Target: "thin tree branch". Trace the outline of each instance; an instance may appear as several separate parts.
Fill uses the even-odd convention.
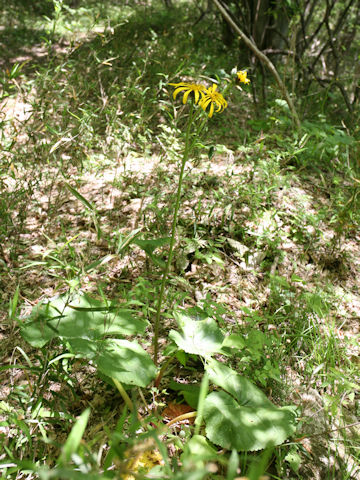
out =
[[[251,41],[233,20],[219,1],[220,0],[213,0],[213,2],[222,14],[224,18],[240,37],[248,48],[258,57],[261,62],[265,64],[265,65],[274,77],[280,89],[282,94],[286,101],[289,107],[292,116],[297,128],[301,126],[299,118],[293,102],[287,90],[285,85],[281,79],[274,65],[269,58],[260,51],[257,47],[254,42]]]
[[[314,77],[321,87],[324,87],[325,85],[329,85],[329,88],[333,87],[337,87],[340,91],[342,95],[347,108],[350,114],[351,113],[353,112],[353,106],[349,99],[349,98],[345,89],[343,85],[338,81],[333,79],[317,77],[314,72],[313,75]]]
[[[317,27],[311,36],[308,41],[308,45],[311,45],[313,42],[315,38],[321,29],[325,24],[326,20],[328,19],[331,12],[334,7],[336,0],[333,0],[332,4],[330,6],[328,2],[327,3],[327,7],[322,20],[318,25]]]
[[[354,0],[349,0],[348,4],[340,15],[336,25],[333,31],[333,35],[336,35],[338,31],[341,27],[345,19],[348,12],[348,11],[354,2]],[[329,40],[327,40],[316,57],[311,66],[312,71],[320,58],[321,56],[328,47],[329,45]],[[335,2],[335,0],[331,6],[329,11],[328,7],[323,21],[323,22],[327,21]]]
[[[283,55],[290,56],[288,55],[294,56],[294,51],[285,49],[278,49],[268,48],[264,50],[262,50],[262,52],[263,54],[268,55]]]

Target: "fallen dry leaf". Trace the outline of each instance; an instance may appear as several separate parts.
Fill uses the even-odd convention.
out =
[[[178,404],[174,402],[170,402],[168,406],[163,411],[163,416],[170,420],[170,421],[180,416],[193,411],[195,410],[187,404]],[[193,422],[195,420],[193,419],[189,419]]]

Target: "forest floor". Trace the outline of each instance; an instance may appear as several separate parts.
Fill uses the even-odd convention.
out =
[[[196,306],[214,313],[223,331],[241,333],[247,341],[237,369],[261,388],[276,405],[297,405],[300,419],[292,443],[278,451],[268,472],[269,478],[334,479],[360,479],[359,450],[360,427],[359,423],[360,237],[356,214],[357,196],[347,148],[344,153],[326,148],[315,157],[320,140],[315,135],[311,158],[304,161],[297,151],[297,137],[283,129],[253,128],[249,135],[237,142],[237,132],[244,129],[248,118],[241,118],[224,137],[221,121],[227,110],[214,120],[215,155],[210,159],[201,149],[187,165],[175,249],[160,343],[165,346],[170,328],[177,328],[172,311]],[[36,460],[58,458],[57,446],[43,439],[56,437],[56,445],[65,443],[72,422],[46,423],[46,434],[33,422],[37,399],[42,395],[53,409],[74,418],[91,405],[91,419],[85,441],[92,439],[106,451],[104,423],[109,430],[115,428],[122,401],[111,386],[96,377],[95,369],[82,361],[73,362],[67,372],[72,384],[60,372],[52,372],[41,390],[35,388],[39,378],[26,366],[41,365],[43,354],[23,340],[18,326],[38,303],[72,289],[132,303],[152,325],[161,271],[141,247],[130,241],[125,249],[119,247],[126,238],[160,239],[169,236],[182,144],[177,134],[160,115],[163,127],[147,135],[151,142],[127,137],[125,125],[119,137],[106,104],[111,101],[100,78],[97,117],[106,116],[105,125],[96,130],[96,121],[89,114],[76,129],[71,123],[64,127],[59,108],[52,106],[64,98],[72,115],[78,118],[86,98],[75,109],[76,101],[83,93],[76,84],[64,86],[60,70],[77,69],[72,53],[98,35],[94,30],[86,35],[80,30],[78,40],[53,42],[46,79],[34,81],[35,64],[49,61],[49,53],[40,42],[26,53],[39,58],[23,66],[23,76],[15,77],[10,91],[0,102],[3,154],[1,179],[3,219],[0,255],[1,312],[0,335],[2,366],[0,388],[0,441],[7,447],[0,455],[0,464],[16,465],[16,458]],[[164,379],[155,402],[165,406],[178,397],[167,388],[174,377],[185,383],[198,380],[197,364],[178,365]],[[250,104],[248,94],[243,104],[228,107],[231,122]],[[142,340],[143,348],[152,355],[152,333],[151,326]],[[154,391],[144,392],[142,412],[154,402]],[[3,478],[23,478],[21,472],[6,469]],[[30,59],[15,51],[9,65]],[[164,259],[167,250],[160,246],[155,252]],[[59,84],[51,90],[51,73]],[[170,94],[165,84],[160,95]],[[52,357],[63,351],[55,346]],[[148,115],[140,104],[139,115]],[[15,411],[18,421],[10,415]]]

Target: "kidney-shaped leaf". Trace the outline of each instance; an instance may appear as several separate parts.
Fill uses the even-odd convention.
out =
[[[181,333],[171,330],[169,336],[177,345],[181,349],[188,353],[195,354],[207,357],[216,352],[220,352],[224,337],[216,323],[213,319],[209,318],[202,320],[195,320],[185,313],[177,314],[177,319],[179,326],[181,329]]]
[[[239,451],[254,451],[281,444],[295,431],[294,414],[285,408],[278,408],[274,405],[270,406],[243,406],[236,402],[237,401],[224,391],[213,392],[206,397],[204,413],[204,418],[206,425],[206,434],[210,441],[227,449],[235,449]]]
[[[295,414],[290,408],[280,408],[274,405],[253,383],[239,375],[232,369],[221,363],[211,359],[206,368],[210,381],[227,391],[214,392],[206,397],[204,416],[207,436],[213,442],[225,448],[247,451],[257,450],[283,443],[285,439],[295,431]]]
[[[41,347],[54,337],[59,336],[65,338],[99,339],[106,335],[131,335],[143,333],[147,325],[145,321],[133,317],[131,311],[112,305],[106,305],[101,301],[84,294],[71,297],[67,295],[60,296],[49,302],[40,304],[34,308],[28,319],[20,327],[23,338],[33,346]]]

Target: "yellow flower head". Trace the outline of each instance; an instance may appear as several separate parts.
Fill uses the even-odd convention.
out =
[[[236,73],[238,81],[245,84],[249,84],[250,83],[250,79],[247,78],[247,71],[239,71]]]
[[[147,472],[157,465],[162,465],[164,464],[161,454],[156,450],[148,450],[144,452],[137,455],[133,458],[128,461],[127,466],[127,470],[131,470],[136,474],[143,470]],[[131,474],[127,474],[120,477],[124,480],[135,480],[135,476]],[[138,478],[138,475],[136,475],[136,478]],[[127,456],[127,453],[124,454]]]
[[[174,100],[179,92],[184,92],[183,99],[183,100],[184,105],[187,101],[189,95],[192,91],[194,94],[195,99],[195,103],[196,105],[199,101],[200,95],[203,96],[205,91],[206,91],[206,87],[204,85],[200,84],[183,82],[179,83],[170,83],[168,84],[175,87],[175,89],[173,93]]]
[[[216,112],[222,112],[228,105],[222,94],[216,91],[218,85],[214,84],[206,90],[202,98],[199,102],[199,104],[205,112],[207,108],[210,104],[210,108],[208,117],[211,118],[213,115],[215,106],[217,106]]]

